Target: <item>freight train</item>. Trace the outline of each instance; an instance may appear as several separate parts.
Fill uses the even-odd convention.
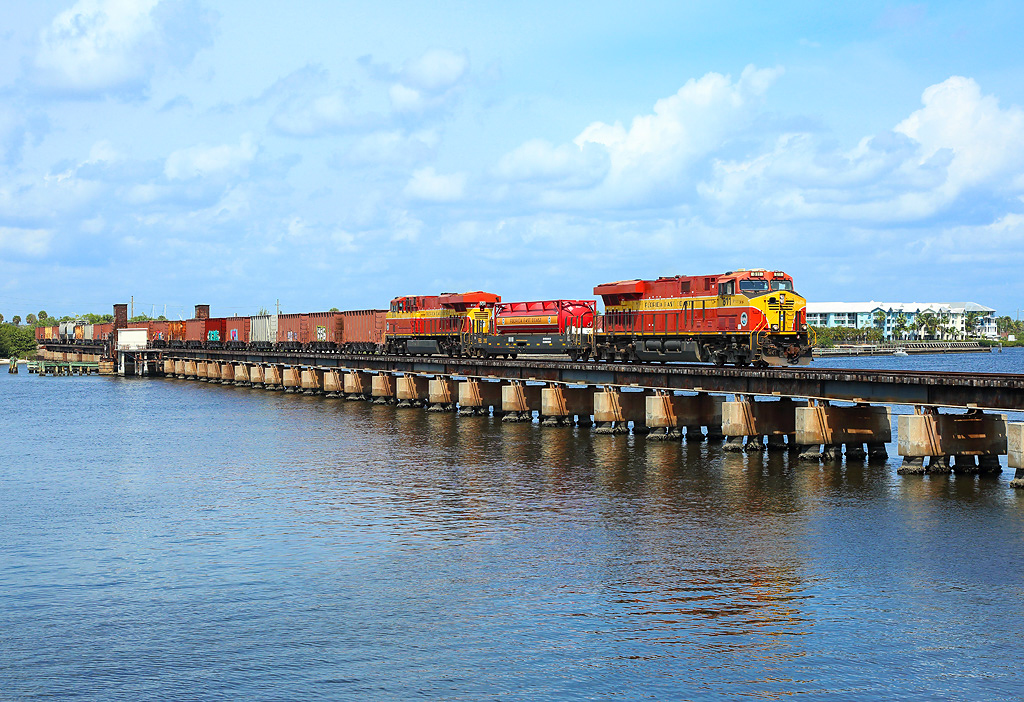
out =
[[[560,354],[575,360],[642,362],[704,362],[719,365],[804,365],[810,363],[812,345],[806,318],[806,299],[796,293],[792,278],[784,272],[754,269],[704,276],[678,276],[607,283],[593,288],[604,304],[604,314],[598,314],[596,300],[559,300],[503,302],[500,295],[482,291],[393,298],[388,310],[337,311],[240,317],[209,317],[209,305],[197,305],[195,318],[184,321],[151,321],[127,325],[148,328],[150,344],[155,348],[235,349],[418,355],[429,356],[514,358],[520,354]],[[76,322],[36,329],[39,341],[72,342],[107,325],[94,325],[90,333]]]

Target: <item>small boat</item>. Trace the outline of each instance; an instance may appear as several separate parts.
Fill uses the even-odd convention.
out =
[[[897,348],[893,353],[894,356],[907,356],[909,355],[905,349],[901,347],[902,348]]]

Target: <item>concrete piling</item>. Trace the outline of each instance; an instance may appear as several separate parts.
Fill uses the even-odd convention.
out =
[[[371,397],[372,388],[371,373],[363,371],[350,371],[345,373],[343,378],[345,395],[347,400],[365,400]]]
[[[624,434],[629,432],[628,424],[632,421],[634,434],[645,434],[649,432],[646,422],[646,406],[647,392],[628,392],[618,389],[606,388],[594,393],[594,410],[593,415],[596,426],[595,433],[600,434]]]
[[[482,381],[475,379],[468,379],[458,383],[458,394],[459,414],[465,416],[487,414],[489,409],[493,407],[496,416],[500,416],[502,412],[502,383]]]
[[[734,451],[740,443],[733,439],[747,440],[743,450],[756,452],[763,451],[766,437],[792,437],[796,432],[796,410],[807,405],[806,401],[795,401],[789,398],[783,398],[778,401],[757,402],[750,396],[737,396],[734,401],[722,403],[722,432],[728,440],[723,450]],[[777,447],[781,444],[777,438],[773,446]]]
[[[994,456],[998,463],[998,456],[1008,452],[1006,416],[1001,414],[985,414],[976,410],[963,414],[941,414],[931,408],[919,409],[914,414],[898,416],[898,453],[905,457],[904,465],[897,471],[902,474],[948,472],[948,457],[953,457],[952,469],[956,472],[969,474],[981,472],[981,467],[975,456]],[[926,457],[941,457],[947,459],[942,462],[931,461],[925,466],[913,459],[922,459]],[[985,459],[985,472],[992,473],[998,470],[990,459]]]
[[[371,393],[374,404],[395,404],[395,380],[394,376],[388,373],[379,373],[372,376],[371,385]]]
[[[849,406],[837,406],[824,403],[819,403],[809,406],[795,408],[795,444],[801,448],[800,460],[820,460],[834,462],[842,459],[842,449],[845,444],[847,460],[863,460],[867,454],[863,447],[865,443],[875,447],[871,458],[885,458],[884,444],[891,441],[891,410],[887,407],[863,405]],[[822,445],[826,448],[817,452]]]
[[[539,413],[542,419],[540,423],[544,426],[565,426],[572,425],[574,416],[584,426],[589,426],[593,406],[595,389],[591,387],[570,387],[563,385],[553,385],[541,388]]]
[[[398,402],[398,407],[421,407],[425,405],[429,398],[429,378],[421,376],[408,374],[397,377],[397,382],[396,395]]]
[[[429,379],[427,397],[428,406],[427,411],[434,412],[448,412],[454,410],[458,397],[458,390],[454,381],[450,377],[442,376]]]

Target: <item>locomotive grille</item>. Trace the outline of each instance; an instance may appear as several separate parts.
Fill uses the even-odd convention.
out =
[[[795,305],[794,301],[787,301],[786,303],[772,302],[768,302],[768,309],[773,310],[785,310],[790,311],[794,309]]]

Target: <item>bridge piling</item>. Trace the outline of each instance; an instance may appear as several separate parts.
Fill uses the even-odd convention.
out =
[[[600,434],[624,434],[629,433],[629,423],[633,422],[633,433],[638,434],[647,434],[649,430],[646,422],[646,399],[648,394],[646,391],[632,392],[611,388],[606,388],[594,393],[594,420],[596,424],[595,433]]]
[[[463,416],[480,415],[485,415],[489,413],[489,408],[493,407],[495,416],[500,417],[502,413],[502,383],[468,379],[458,383],[458,393],[459,415]]]
[[[372,376],[371,387],[371,394],[373,398],[373,404],[395,404],[395,377],[389,373],[381,372]]]
[[[318,395],[323,393],[324,377],[324,370],[315,366],[313,367],[303,368],[300,375],[302,392],[305,395]]]
[[[265,368],[263,364],[256,363],[251,365],[249,369],[249,374],[251,387],[256,388],[263,388],[265,384]]]
[[[220,364],[220,384],[231,385],[235,385],[235,365],[229,362]]]
[[[292,393],[301,392],[301,371],[300,367],[294,366],[286,366],[283,371],[282,376],[282,385],[286,393]]]
[[[791,442],[796,432],[796,410],[807,405],[807,401],[795,401],[789,398],[782,398],[778,401],[756,402],[752,396],[738,396],[732,402],[722,402],[722,431],[727,440],[722,450],[757,452],[765,450],[764,442],[766,438],[774,436],[779,438],[769,440],[776,449],[783,445],[780,440],[788,436]]]
[[[458,390],[452,378],[447,376],[438,376],[429,380],[427,394],[428,412],[449,412],[454,410],[458,396]]]
[[[347,400],[363,400],[370,399],[372,391],[372,386],[371,375],[369,372],[353,370],[345,373],[343,378],[344,386],[344,393]]]
[[[324,369],[323,374],[323,390],[327,398],[337,398],[343,395],[344,388],[343,383],[342,372],[336,369]]]
[[[1009,422],[1007,426],[1008,456],[1008,467],[1015,470],[1015,474],[1010,483],[1011,487],[1020,489],[1024,489],[1024,423],[1016,422]]]
[[[645,398],[645,423],[651,430],[665,428],[664,433],[656,432],[650,434],[649,438],[656,440],[679,440],[683,439],[682,428],[686,427],[686,441],[691,442],[706,440],[702,427],[708,426],[710,436],[720,432],[722,423],[722,399],[703,393],[695,395],[674,395],[666,391],[657,391]]]
[[[874,447],[872,458],[877,459],[885,455],[884,444],[891,441],[891,410],[885,407],[860,404],[853,406],[836,406],[826,402],[795,408],[795,420],[794,447],[801,447],[799,460],[833,462],[841,460],[844,446],[847,460],[863,460],[868,454],[864,448],[865,443]]]
[[[502,422],[532,422],[534,409],[541,410],[541,386],[529,385],[522,381],[514,380],[501,386],[501,409],[504,414]]]
[[[251,383],[248,364],[243,363],[239,363],[234,366],[234,386],[249,386]]]
[[[962,474],[999,473],[998,456],[1008,452],[1006,416],[1001,414],[985,414],[977,410],[971,410],[966,414],[941,414],[933,408],[916,408],[915,414],[898,416],[898,453],[905,458],[903,464],[897,471],[901,474],[945,473],[950,472],[949,459],[953,458],[952,471]],[[932,458],[926,466],[923,461],[926,456]],[[980,456],[985,457],[981,464],[976,458]]]
[[[581,426],[589,426],[594,401],[595,387],[570,387],[556,384],[541,389],[540,414],[542,418],[541,425],[546,426],[564,426],[573,424],[573,418],[576,417]]]
[[[429,398],[429,379],[425,377],[416,375],[405,374],[397,378],[397,383],[396,396],[398,401],[397,406],[401,408],[414,407],[423,407]]]

